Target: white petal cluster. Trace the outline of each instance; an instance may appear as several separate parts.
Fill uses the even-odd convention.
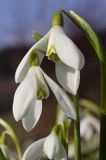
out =
[[[16,83],[21,83],[17,89],[14,96],[13,107],[13,114],[16,121],[22,120],[23,125],[26,130],[28,131],[32,130],[38,121],[41,115],[42,109],[42,101],[43,99],[48,97],[49,95],[49,91],[48,86],[50,87],[54,94],[57,99],[58,102],[64,113],[68,116],[73,119],[76,119],[76,114],[72,102],[67,95],[60,86],[55,83],[40,67],[34,65],[30,66],[30,64],[29,60],[31,55],[33,51],[38,50],[42,50],[47,53],[48,58],[53,59],[57,62],[56,65],[56,73],[57,79],[64,89],[70,93],[74,95],[76,94],[79,86],[80,76],[80,70],[84,65],[84,57],[80,50],[77,47],[73,42],[73,41],[68,38],[64,32],[62,27],[60,26],[53,26],[51,30],[39,41],[35,44],[32,47],[23,58],[16,71],[15,78]],[[37,54],[40,64],[42,61],[44,56],[41,52]]]
[[[56,65],[56,76],[58,81],[62,86],[65,90],[74,95],[76,95],[79,86],[80,78],[80,70],[83,68],[85,61],[84,57],[82,53],[79,49],[74,43],[64,32],[63,28],[60,26],[53,26],[50,32],[50,35],[48,45],[48,49],[47,56],[50,57],[55,57],[52,55],[57,55],[60,60],[60,62],[57,62]]]
[[[66,151],[64,147],[59,140],[56,134],[55,133],[51,133],[48,137],[44,138],[41,139],[35,142],[28,147],[23,156],[22,160],[36,160],[46,157],[50,159],[59,160],[67,160],[67,156]]]
[[[67,95],[60,86],[59,86],[39,67],[31,67],[27,75],[23,81],[21,83],[17,89],[14,96],[13,107],[13,114],[16,121],[22,120],[23,125],[26,130],[28,131],[32,130],[38,121],[41,115],[42,111],[42,100],[43,98],[47,98],[49,94],[49,90],[46,84],[47,83],[53,92],[57,100],[65,114],[66,114],[71,118],[76,119],[76,116],[73,104]],[[45,77],[45,81],[44,79]]]

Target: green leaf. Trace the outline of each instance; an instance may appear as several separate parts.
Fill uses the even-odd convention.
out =
[[[6,160],[6,159],[1,149],[0,150],[0,160]]]
[[[37,41],[38,41],[43,37],[40,33],[36,32],[35,32],[32,34],[34,39]]]
[[[104,61],[105,57],[104,56],[104,49],[100,40],[98,36],[92,27],[81,17],[76,13],[74,11],[70,11],[71,14],[70,14],[73,21],[85,35],[88,39],[93,47],[100,61]]]
[[[65,139],[68,145],[69,141],[69,131],[71,127],[71,119],[67,119],[64,124],[64,129]]]
[[[79,102],[80,105],[93,112],[97,114],[98,116],[100,113],[100,107],[95,103],[89,100],[85,99],[81,99]]]
[[[91,157],[82,159],[85,160],[97,160],[97,158],[93,156]]]
[[[104,48],[98,36],[92,27],[81,17],[76,13],[74,11],[70,11],[70,13],[69,15],[66,11],[62,10],[60,11],[62,12],[71,19],[74,23],[81,31],[82,32],[83,32],[86,37],[89,41],[93,47],[100,61],[104,62],[106,59]]]

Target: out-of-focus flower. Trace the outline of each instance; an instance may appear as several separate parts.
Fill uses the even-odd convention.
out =
[[[100,128],[100,124],[98,119],[92,115],[86,115],[88,116],[84,116],[81,120],[80,126],[81,138],[81,149],[82,155],[86,155],[85,156],[95,152],[98,151],[99,145],[99,136]],[[69,146],[69,156],[70,158],[74,158],[75,154],[74,145],[74,143],[71,143]]]
[[[82,118],[81,123],[81,137],[86,141],[90,141],[94,135],[94,133],[99,134],[100,127],[99,120],[96,120],[98,119],[94,117],[89,115],[89,116],[84,117],[86,118]]]
[[[33,143],[28,147],[23,156],[22,160],[35,160],[40,159],[46,157],[50,159],[59,160],[67,160],[67,154],[65,149],[61,142],[59,140],[56,134],[55,133],[51,133],[48,137],[44,138],[41,139]]]

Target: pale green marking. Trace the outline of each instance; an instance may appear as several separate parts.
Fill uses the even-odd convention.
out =
[[[52,60],[54,62],[59,62],[60,60],[57,54],[56,49],[54,45],[51,45],[51,46],[48,51],[47,55],[49,60]]]
[[[54,45],[52,44],[49,49],[47,53],[47,56],[49,56],[54,53],[55,54],[56,53],[56,49]]]
[[[32,66],[39,66],[40,64],[39,56],[37,54],[35,50],[33,50],[30,55],[29,58],[29,65]]]
[[[45,90],[41,87],[39,87],[37,91],[37,99],[42,100],[45,98],[47,98],[48,94],[46,91],[47,90]]]

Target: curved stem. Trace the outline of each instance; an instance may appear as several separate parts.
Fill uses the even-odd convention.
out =
[[[77,118],[74,122],[74,131],[75,145],[75,160],[81,160],[81,149],[80,134],[80,126],[79,111],[79,101],[78,94],[75,96],[73,96],[74,104],[76,112]]]
[[[0,160],[6,160],[6,159],[0,147]]]
[[[11,137],[16,147],[17,152],[19,160],[22,160],[22,153],[20,143],[18,138],[15,132],[11,127],[8,123],[7,125],[7,121],[6,123],[3,119],[0,118],[0,125],[1,125],[7,130],[6,133],[7,134]]]

